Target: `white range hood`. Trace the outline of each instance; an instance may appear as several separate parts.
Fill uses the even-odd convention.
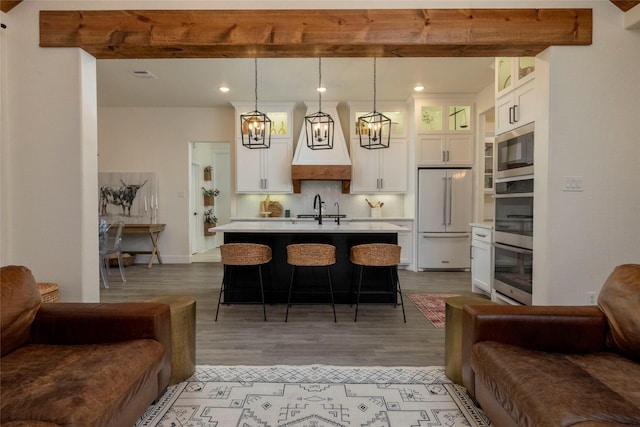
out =
[[[342,193],[349,193],[351,176],[351,161],[337,111],[337,102],[330,102],[322,101],[322,112],[330,115],[334,121],[334,140],[332,149],[313,150],[307,146],[305,124],[301,131],[292,163],[292,177],[294,193],[300,193],[302,180],[342,181]],[[307,109],[306,116],[318,112],[318,102],[306,102]]]

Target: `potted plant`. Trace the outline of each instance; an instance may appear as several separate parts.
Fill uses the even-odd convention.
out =
[[[219,195],[220,191],[217,189],[209,189],[202,187],[202,190],[204,198],[204,205],[207,206],[213,206],[214,204],[214,197]]]
[[[212,167],[211,165],[204,167],[204,181],[211,181],[212,177]]]
[[[213,212],[212,209],[209,209],[204,212],[204,235],[207,236],[212,236],[216,234],[217,233],[209,231],[209,229],[215,227],[217,222],[217,218]]]

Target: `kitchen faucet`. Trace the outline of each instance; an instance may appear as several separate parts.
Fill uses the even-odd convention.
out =
[[[316,218],[318,220],[318,224],[322,226],[322,203],[323,203],[319,194],[315,194],[313,206],[314,210],[317,209],[318,215]]]
[[[337,225],[340,225],[340,207],[339,202],[336,201],[334,204],[334,206],[337,206],[337,217],[335,219],[335,223],[336,221]]]

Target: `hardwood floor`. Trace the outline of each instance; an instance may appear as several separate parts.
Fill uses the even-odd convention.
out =
[[[196,299],[196,363],[200,365],[271,365],[286,364],[293,365],[322,364],[352,366],[444,366],[444,328],[435,328],[419,311],[407,296],[412,293],[452,293],[471,296],[470,272],[415,272],[400,270],[399,275],[404,297],[407,323],[403,323],[401,306],[394,309],[391,305],[360,305],[357,323],[353,321],[354,308],[347,305],[336,305],[338,323],[334,323],[330,305],[300,305],[291,307],[288,322],[284,322],[286,304],[267,306],[267,323],[262,319],[262,307],[258,305],[222,305],[218,321],[214,321],[216,305],[222,277],[222,265],[218,263],[195,263],[191,264],[154,264],[150,270],[144,265],[134,265],[126,268],[127,283],[122,284],[116,269],[112,269],[110,289],[101,289],[101,302],[143,301],[159,295],[182,294],[193,295]]]

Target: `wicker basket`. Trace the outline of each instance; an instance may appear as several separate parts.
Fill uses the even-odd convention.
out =
[[[335,253],[335,246],[327,244],[292,244],[287,246],[287,260],[288,264],[296,266],[326,266],[335,264],[336,260]]]
[[[265,245],[252,243],[230,243],[220,246],[221,258],[221,262],[226,265],[259,265],[264,264],[270,261],[272,257],[272,252],[270,247]]]
[[[122,256],[123,263],[123,267],[127,267],[132,265],[134,262],[136,256],[135,254],[123,253]],[[113,268],[114,267],[118,267],[118,260],[117,255],[113,254],[108,256],[109,263],[109,267]]]
[[[41,295],[43,303],[53,303],[59,301],[59,285],[55,283],[45,282],[40,282],[36,284]]]
[[[375,243],[371,244],[363,244],[351,247],[350,258],[352,264],[368,266],[391,266],[398,265],[400,262],[401,247],[399,245],[380,243]]]

